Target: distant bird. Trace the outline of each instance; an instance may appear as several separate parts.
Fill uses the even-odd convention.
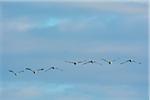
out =
[[[83,64],[83,65],[87,64],[91,64],[89,63],[94,64],[102,65],[102,64],[94,60],[90,60],[84,63]]]
[[[12,73],[16,76],[17,76],[17,73],[12,70],[7,70]]]
[[[116,59],[114,60],[108,60],[103,58],[102,60],[108,63],[109,64],[111,64],[116,61]]]
[[[36,72],[30,68],[25,68],[25,70],[28,70],[34,73],[33,74],[37,73]]]
[[[134,62],[132,63],[135,63],[141,64],[141,62],[136,62],[136,61],[132,59],[129,59],[125,61],[120,63],[121,64],[130,63]]]
[[[56,70],[63,71],[63,70],[57,67],[50,67],[44,71],[46,72],[50,70]]]
[[[75,65],[85,62],[86,60],[82,61],[66,61],[64,62],[71,63],[74,65]]]

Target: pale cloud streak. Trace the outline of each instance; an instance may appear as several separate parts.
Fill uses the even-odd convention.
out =
[[[44,30],[46,28],[52,28],[56,27],[60,32],[79,32],[87,29],[90,28],[91,25],[90,24],[96,19],[93,17],[83,19],[79,19],[65,18],[51,18],[44,20],[42,21],[44,22],[41,22],[37,20],[32,20],[31,18],[25,17],[19,17],[21,18],[17,18],[9,19],[5,21],[3,21],[3,24],[4,32],[10,33],[11,32],[28,32],[34,29],[38,29],[39,28]]]
[[[3,24],[3,28],[4,30],[2,31],[9,33],[11,32],[12,35],[12,32],[27,32],[35,28],[36,28],[40,27],[38,22],[33,21],[31,18],[25,17],[20,17],[18,18],[12,18],[5,20],[4,19],[2,26]]]

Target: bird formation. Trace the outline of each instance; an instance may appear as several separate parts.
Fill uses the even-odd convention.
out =
[[[110,65],[111,63],[112,65],[114,61],[115,63],[118,59],[119,60],[119,58],[117,59],[113,59],[113,60],[103,58],[102,57],[101,62],[94,60],[90,60],[76,61],[63,61],[66,63],[71,64],[75,66],[80,65],[95,64],[102,66],[102,64],[103,66],[102,61]],[[26,71],[28,71],[34,74],[41,72],[47,72],[53,70],[63,71],[64,70],[58,67],[52,66],[53,67],[48,67],[36,69],[29,68],[27,67],[22,70],[19,71],[7,70],[15,76],[17,76],[17,75]],[[141,64],[141,62],[137,62],[137,61],[132,59],[128,59],[126,60],[119,63],[119,64],[134,63]]]
[[[46,72],[52,70],[56,70],[63,71],[63,70],[57,67],[51,66],[53,67],[49,67],[36,69],[35,70],[31,68],[23,68],[25,69],[17,72],[12,70],[8,70],[9,72],[16,76],[21,73],[27,71],[29,71],[34,74],[38,73],[42,71]]]

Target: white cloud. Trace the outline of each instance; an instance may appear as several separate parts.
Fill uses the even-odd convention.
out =
[[[52,28],[56,27],[59,31],[64,32],[78,32],[88,30],[86,29],[90,28],[91,24],[93,24],[93,23],[97,18],[98,17],[90,16],[92,17],[79,18],[81,19],[77,18],[54,18],[54,17],[42,20],[42,21],[32,19],[27,17],[11,18],[3,21],[3,31],[8,33],[17,32],[29,32],[31,30],[35,30],[39,28],[44,30],[46,28]]]
[[[52,27],[57,27],[57,29],[61,32],[79,32],[87,30],[89,28],[91,27],[89,26],[92,26],[98,17],[94,16],[89,16],[91,17],[87,16],[85,16],[82,18],[83,17],[77,18],[72,18],[68,17],[64,18],[50,18],[45,21],[45,24],[42,25],[43,29],[45,27],[50,27],[54,28]]]
[[[6,32],[12,33],[13,32],[26,32],[34,28],[37,28],[39,24],[36,22],[27,17],[20,17],[18,18],[11,18],[3,21],[3,31]]]

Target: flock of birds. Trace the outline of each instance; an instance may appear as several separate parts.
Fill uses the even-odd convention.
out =
[[[56,70],[63,71],[63,69],[53,66],[52,67],[48,67],[36,69],[35,70],[31,68],[24,68],[24,69],[17,72],[13,70],[8,70],[9,72],[16,76],[21,73],[26,72],[24,71],[29,71],[33,73],[34,74],[44,71],[42,72],[46,72],[52,70]],[[95,60],[90,60],[86,61],[88,60],[84,60],[82,61],[64,61],[64,62],[72,64],[75,66],[79,64],[85,65],[88,64],[94,64],[103,65],[103,64]],[[137,62],[137,61],[132,59],[128,59],[124,61],[119,64],[132,63],[142,64],[140,63],[142,62]],[[106,59],[102,58],[104,59],[100,59],[106,63],[111,64],[119,59],[111,60]]]

